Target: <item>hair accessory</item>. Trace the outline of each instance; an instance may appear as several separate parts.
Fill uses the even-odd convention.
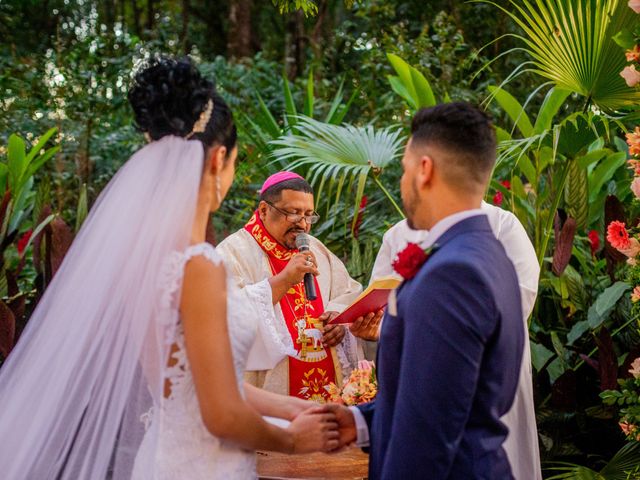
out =
[[[196,133],[200,133],[204,132],[213,112],[214,104],[210,98],[206,106],[193,126],[191,132],[184,138],[188,139]]]

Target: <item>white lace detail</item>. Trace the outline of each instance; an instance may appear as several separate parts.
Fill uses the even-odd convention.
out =
[[[349,378],[351,372],[358,362],[357,355],[357,341],[355,338],[347,328],[343,341],[336,347],[336,353],[342,369],[342,374],[344,379]]]
[[[268,331],[273,343],[282,355],[297,356],[290,333],[286,329],[284,322],[278,321],[275,316],[274,306],[271,301],[272,297],[272,291],[267,279],[266,279],[255,284],[245,287],[247,294],[260,308],[260,313],[259,317]],[[279,330],[278,326],[282,326]]]
[[[178,478],[187,478],[191,480],[232,479],[247,479],[256,478],[256,457],[254,452],[249,452],[212,435],[203,422],[186,350],[182,323],[178,322],[169,342],[175,346],[171,355],[172,366],[165,368],[165,378],[170,382],[170,395],[157,406],[142,416],[141,420],[148,432],[159,429],[157,445],[153,440],[153,435],[146,435],[136,457],[136,464],[132,476],[132,480],[147,480],[151,474],[142,466],[155,464],[154,480],[172,480]],[[255,312],[263,303],[242,293],[232,282],[227,281],[227,322],[233,357],[234,369],[239,390],[242,394],[243,376],[249,351],[255,340],[258,320]],[[211,244],[199,244],[190,247],[183,252],[175,252],[166,264],[162,281],[163,289],[162,294],[163,308],[177,308],[177,296],[182,284],[184,267],[192,257],[203,256],[218,266],[223,260]]]
[[[182,284],[184,267],[189,260],[196,256],[203,256],[212,262],[213,264],[218,265],[223,262],[222,258],[211,244],[207,243],[200,243],[189,247],[183,252],[175,252],[168,258],[161,271],[161,283],[160,287],[162,292],[161,299],[161,306],[165,309],[177,308],[178,297],[176,298]]]

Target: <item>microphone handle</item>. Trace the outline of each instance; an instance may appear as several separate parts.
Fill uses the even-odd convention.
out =
[[[310,273],[306,273],[304,276],[304,280],[305,294],[308,300],[312,301],[317,299],[317,295],[313,275]]]

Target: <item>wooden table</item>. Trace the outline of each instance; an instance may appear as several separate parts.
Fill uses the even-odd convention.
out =
[[[258,452],[257,472],[260,479],[300,479],[361,480],[367,478],[368,466],[368,455],[364,453],[358,448],[349,448],[339,453],[333,454],[318,453],[302,455],[289,455],[270,452]]]

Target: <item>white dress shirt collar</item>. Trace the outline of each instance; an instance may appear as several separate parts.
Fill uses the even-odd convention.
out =
[[[440,237],[447,231],[456,224],[468,218],[475,216],[482,215],[486,216],[486,212],[480,208],[476,209],[466,210],[447,216],[439,221],[430,229],[427,237],[422,244],[423,248],[427,248],[435,244]]]

